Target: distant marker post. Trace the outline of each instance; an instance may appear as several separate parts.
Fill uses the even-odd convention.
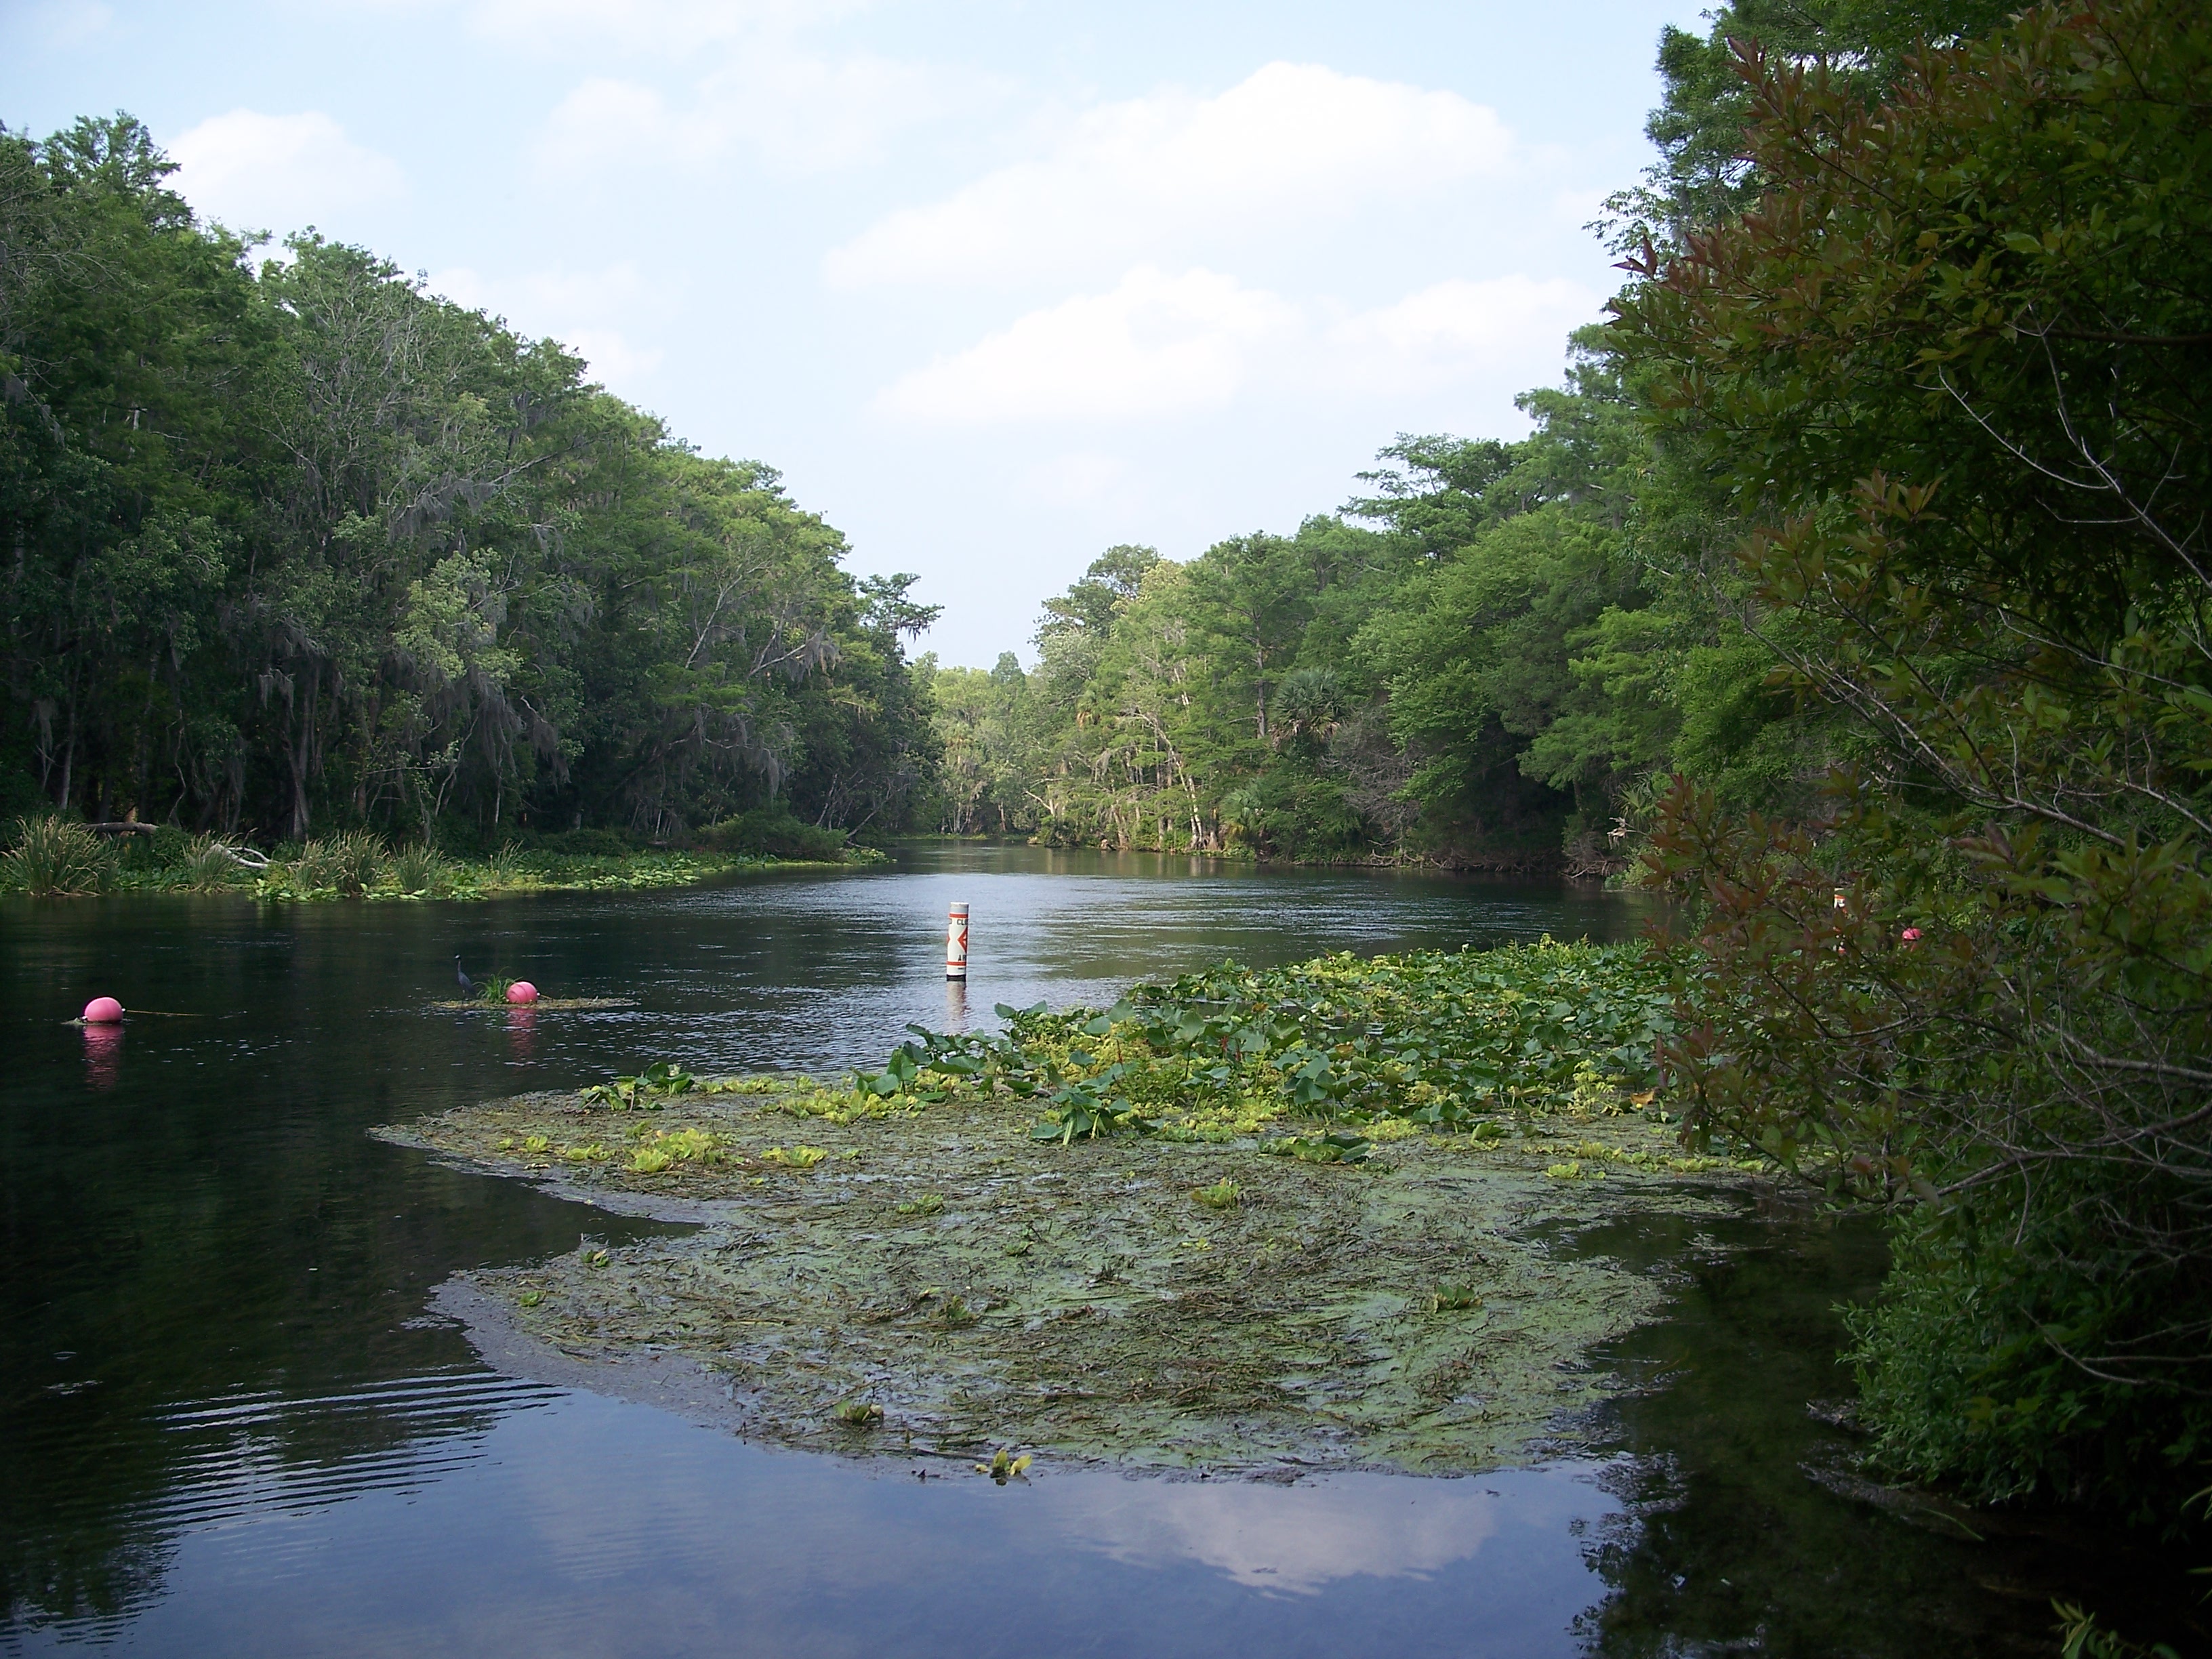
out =
[[[967,975],[969,938],[969,904],[955,902],[950,908],[946,939],[945,977],[949,980],[964,981]]]

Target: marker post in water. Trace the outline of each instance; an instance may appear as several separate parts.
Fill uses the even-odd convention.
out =
[[[951,905],[946,938],[945,977],[949,980],[964,981],[966,977],[969,938],[969,907],[965,902]]]

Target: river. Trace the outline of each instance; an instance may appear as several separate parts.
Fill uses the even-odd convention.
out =
[[[670,1057],[702,1072],[836,1068],[881,1059],[908,1024],[988,1024],[994,1003],[1109,1001],[1120,986],[1221,961],[1635,933],[1650,918],[1637,901],[1579,890],[1011,848],[921,846],[886,868],[749,875],[678,893],[561,895],[477,903],[264,905],[224,896],[0,902],[7,1066],[0,1115],[0,1650],[33,1652],[90,1644],[150,1653],[913,1656],[1898,1654],[2051,1652],[2048,1596],[2111,1588],[2094,1555],[2040,1532],[1984,1540],[1851,1495],[1844,1437],[1807,1408],[1849,1397],[1836,1306],[1871,1293],[1884,1264],[1878,1233],[1747,1194],[1735,1219],[1697,1226],[1628,1217],[1556,1248],[1608,1252],[1665,1279],[1674,1311],[1602,1357],[1641,1385],[1607,1410],[1601,1454],[1458,1480],[1345,1474],[1290,1482],[1173,1480],[1045,1468],[1015,1486],[757,1447],[658,1409],[499,1376],[430,1302],[449,1275],[655,1231],[369,1139],[369,1127],[524,1089],[571,1087]],[[628,999],[634,1006],[528,1016],[447,1010],[456,952],[475,974],[527,977],[561,997]],[[943,916],[952,900],[973,906],[973,974],[963,995],[940,977]],[[139,1010],[117,1034],[67,1023],[96,994]]]

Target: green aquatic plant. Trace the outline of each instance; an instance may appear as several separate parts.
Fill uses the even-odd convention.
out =
[[[1023,1476],[1034,1461],[1029,1453],[1017,1456],[1012,1454],[1011,1449],[1002,1447],[997,1450],[988,1464],[980,1463],[974,1466],[975,1472],[989,1476],[999,1485],[1005,1486],[1012,1480]]]
[[[655,1143],[678,1161],[719,1162],[720,1139],[711,1131],[694,1127],[655,1136]]]
[[[452,866],[434,847],[422,843],[409,843],[392,854],[389,867],[393,883],[401,892],[410,894],[438,891],[451,885],[453,874]]]
[[[82,824],[52,815],[21,818],[16,823],[13,844],[0,863],[8,884],[36,896],[82,896],[104,892],[113,878],[117,860],[113,847],[102,836]]]
[[[182,852],[174,872],[179,884],[196,892],[222,891],[237,885],[247,868],[234,844],[209,834],[193,836]]]
[[[770,1146],[761,1156],[767,1162],[802,1170],[811,1170],[830,1156],[827,1149],[803,1145],[788,1148],[780,1146]]]
[[[880,1425],[885,1417],[883,1408],[878,1403],[848,1400],[834,1407],[832,1415],[841,1424],[850,1428],[867,1428]]]
[[[918,1105],[986,1096],[1039,1100],[1046,1113],[1030,1131],[1036,1139],[1063,1143],[1131,1133],[1213,1142],[1259,1133],[1285,1115],[1357,1126],[1404,1125],[1502,1137],[1506,1120],[1556,1109],[1605,1117],[1648,1108],[1656,1100],[1656,1047],[1676,1029],[1671,968],[1666,955],[1644,945],[1563,945],[1548,941],[1495,951],[1356,959],[1348,954],[1257,972],[1231,964],[1163,984],[1139,985],[1107,1010],[998,1007],[1004,1036],[932,1033],[917,1025],[878,1073],[854,1073],[849,1081],[860,1099]]]
[[[1225,1210],[1235,1207],[1240,1203],[1242,1193],[1238,1183],[1233,1180],[1224,1178],[1210,1185],[1194,1189],[1192,1195],[1196,1201],[1207,1207],[1218,1210]]]
[[[1362,1136],[1337,1132],[1318,1136],[1286,1136],[1262,1141],[1257,1149],[1261,1154],[1290,1158],[1304,1162],[1318,1164],[1355,1163],[1365,1160],[1372,1152],[1372,1143]]]
[[[581,1091],[585,1101],[606,1104],[617,1110],[658,1109],[665,1098],[688,1093],[699,1086],[699,1079],[676,1063],[664,1060],[654,1063],[635,1076],[618,1076],[608,1084],[592,1085]]]
[[[1483,1304],[1483,1297],[1471,1288],[1464,1285],[1448,1283],[1439,1285],[1429,1299],[1429,1310],[1432,1312],[1462,1311],[1480,1309]]]
[[[634,1173],[657,1174],[667,1170],[675,1161],[670,1153],[657,1147],[649,1146],[638,1148],[633,1152],[629,1167]]]
[[[1054,1091],[1047,1103],[1058,1110],[1030,1127],[1031,1139],[1069,1144],[1077,1139],[1095,1139],[1113,1134],[1155,1133],[1160,1126],[1124,1096],[1107,1093],[1132,1072],[1128,1062],[1117,1060],[1088,1079],[1064,1084]],[[1078,1053],[1078,1063],[1089,1057]]]
[[[370,832],[356,830],[306,842],[283,874],[284,884],[295,890],[334,890],[347,897],[360,897],[378,883],[385,868],[386,851],[382,842]]]
[[[539,1155],[550,1152],[551,1144],[549,1137],[543,1134],[530,1134],[521,1141],[521,1150],[527,1154]]]
[[[937,1316],[938,1322],[949,1328],[957,1328],[975,1323],[981,1314],[970,1306],[963,1297],[956,1294],[944,1297],[939,1304]]]
[[[911,1200],[901,1201],[894,1206],[895,1212],[902,1215],[926,1217],[933,1217],[941,1213],[945,1207],[945,1200],[941,1194],[934,1193],[923,1193]]]
[[[2130,1640],[2100,1625],[2096,1615],[2078,1604],[2054,1600],[2051,1608],[2060,1620],[2060,1659],[2181,1659],[2178,1650],[2166,1643],[2147,1644]]]
[[[563,1148],[559,1155],[564,1161],[581,1164],[603,1163],[611,1159],[611,1154],[607,1148],[598,1143],[594,1142]]]
[[[514,885],[531,872],[523,849],[512,840],[504,842],[484,860],[484,878],[491,884],[501,886]]]

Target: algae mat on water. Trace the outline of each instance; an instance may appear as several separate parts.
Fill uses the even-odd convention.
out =
[[[1583,1228],[1633,1212],[1729,1212],[1743,1205],[1742,1173],[1672,1156],[1674,1129],[1638,1113],[1522,1115],[1498,1138],[1428,1133],[1401,1120],[1367,1125],[1373,1150],[1357,1163],[1261,1156],[1255,1138],[1196,1142],[1130,1135],[1042,1145],[1029,1134],[1033,1112],[1002,1099],[942,1100],[916,1109],[820,1115],[823,1092],[800,1080],[750,1079],[677,1095],[648,1115],[580,1096],[532,1096],[458,1111],[383,1134],[493,1171],[532,1178],[615,1210],[703,1223],[698,1232],[468,1275],[463,1294],[480,1340],[514,1364],[626,1393],[639,1370],[691,1371],[690,1404],[710,1403],[748,1435],[853,1453],[979,1452],[1009,1445],[1141,1468],[1384,1468],[1442,1473],[1496,1467],[1571,1444],[1577,1414],[1615,1384],[1592,1352],[1662,1308],[1664,1284],[1562,1245]]]

